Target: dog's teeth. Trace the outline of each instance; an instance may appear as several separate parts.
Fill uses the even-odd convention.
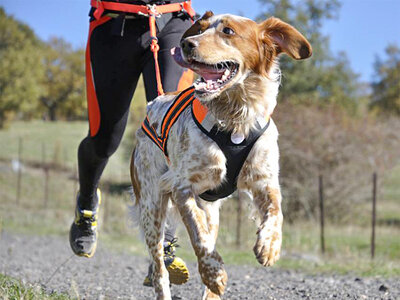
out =
[[[230,74],[230,70],[228,69],[226,69],[224,73],[224,75],[228,76]]]
[[[222,81],[225,81],[227,79],[227,75],[224,74],[221,78]]]
[[[195,89],[199,89],[197,90],[204,89],[206,87],[206,83],[201,81],[197,82],[194,82],[194,85]]]
[[[217,83],[223,83],[223,80],[219,79],[218,78]]]

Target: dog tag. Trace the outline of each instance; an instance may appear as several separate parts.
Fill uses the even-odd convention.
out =
[[[231,140],[234,144],[238,144],[242,143],[245,137],[244,136],[242,133],[232,133],[231,136]]]

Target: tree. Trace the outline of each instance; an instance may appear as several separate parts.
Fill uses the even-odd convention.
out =
[[[383,61],[377,56],[374,65],[375,73],[375,77],[372,84],[371,107],[383,112],[393,114],[400,115],[400,48],[394,44],[388,45],[385,51],[387,58]]]
[[[305,35],[310,42],[313,48],[313,56],[309,59],[302,61],[295,61],[283,55],[280,60],[280,65],[283,73],[282,84],[279,96],[281,100],[294,102],[333,103],[337,103],[353,112],[358,104],[357,90],[358,86],[357,75],[351,70],[345,53],[340,53],[336,56],[330,52],[329,38],[323,35],[321,31],[322,24],[326,20],[333,19],[338,16],[340,5],[337,0],[309,0],[298,2],[291,0],[259,0],[264,5],[265,11],[259,17],[263,19],[273,16],[280,18],[284,21],[292,25]]]
[[[48,41],[42,60],[45,71],[41,84],[43,92],[40,97],[41,108],[50,120],[54,121],[61,117],[69,119],[75,119],[84,116],[86,111],[85,108],[86,103],[85,98],[85,80],[84,57],[84,51],[80,49],[75,51],[72,49],[71,45],[62,39],[53,37]]]
[[[42,70],[40,62],[40,54],[42,45],[31,29],[26,25],[16,20],[12,16],[7,16],[3,8],[0,7],[0,129],[7,125],[7,123],[17,113],[28,115],[34,114],[40,92],[40,88],[37,80],[41,75]]]

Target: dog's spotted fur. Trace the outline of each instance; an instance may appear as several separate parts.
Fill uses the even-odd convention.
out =
[[[216,188],[223,182],[226,172],[226,159],[222,151],[214,142],[201,132],[193,120],[190,109],[186,109],[171,129],[168,142],[169,163],[156,145],[139,129],[137,133],[138,144],[132,158],[131,175],[134,192],[134,205],[140,220],[140,225],[151,256],[154,262],[154,273],[153,282],[158,299],[171,299],[168,274],[163,262],[163,233],[168,208],[178,211],[189,234],[192,245],[198,260],[198,269],[205,287],[203,299],[219,299],[226,287],[227,278],[222,259],[215,248],[219,222],[219,211],[220,201],[213,203],[203,201],[197,196],[206,191]],[[270,116],[275,108],[280,76],[276,58],[281,53],[285,53],[296,59],[308,58],[311,54],[311,46],[303,36],[291,26],[275,18],[271,18],[259,24],[245,18],[229,15],[214,16],[210,11],[203,16],[183,36],[182,41],[191,41],[197,47],[185,59],[192,59],[209,64],[215,64],[221,61],[232,60],[239,64],[237,75],[219,91],[211,95],[197,94],[199,99],[217,119],[222,121],[226,125],[222,129],[247,134],[256,123],[256,117],[260,115]],[[256,242],[253,250],[259,263],[265,266],[273,265],[279,258],[282,239],[282,228],[281,195],[278,177],[279,169],[278,131],[272,119],[269,127],[257,141],[246,160],[238,177],[237,185],[240,192],[247,191],[252,195],[254,204],[260,219]],[[177,95],[169,94],[159,97],[148,105],[148,115],[150,122],[158,130],[157,126]],[[226,27],[232,28],[234,35],[228,35],[222,31]]]

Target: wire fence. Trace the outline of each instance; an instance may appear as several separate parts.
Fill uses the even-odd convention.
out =
[[[39,176],[42,176],[42,190],[43,200],[42,204],[44,209],[48,208],[50,201],[49,196],[54,176],[58,176],[60,172],[69,173],[68,178],[72,184],[70,193],[74,200],[78,189],[78,172],[76,163],[72,167],[65,162],[67,161],[59,158],[68,154],[61,152],[63,148],[58,144],[52,147],[53,154],[50,160],[49,146],[44,143],[41,144],[41,161],[29,160],[24,159],[24,144],[21,138],[18,141],[17,158],[12,160],[11,164],[15,174],[15,202],[16,206],[21,205],[21,200],[22,190],[25,184],[24,167],[28,166],[40,171]],[[240,248],[243,239],[247,233],[243,234],[243,223],[245,211],[242,201],[239,201],[238,197],[234,197],[230,200],[230,205],[227,205],[221,217],[221,222],[225,227],[230,229],[235,234],[230,234],[232,241],[227,241],[235,244],[237,248]],[[326,223],[324,209],[326,200],[324,196],[324,179],[323,175],[318,175],[318,189],[316,189],[319,199],[319,230],[320,250],[321,254],[325,254],[327,241],[325,234],[325,229]],[[372,208],[371,213],[371,229],[370,252],[371,259],[375,258],[376,232],[377,192],[377,182],[378,176],[375,171],[371,177],[371,204]],[[120,178],[113,177],[113,180],[105,180],[102,185],[107,198],[109,194],[121,193],[125,191],[130,184],[127,175],[122,172]],[[107,223],[110,215],[108,203],[104,204],[104,222]],[[126,172],[130,169],[125,165]]]

